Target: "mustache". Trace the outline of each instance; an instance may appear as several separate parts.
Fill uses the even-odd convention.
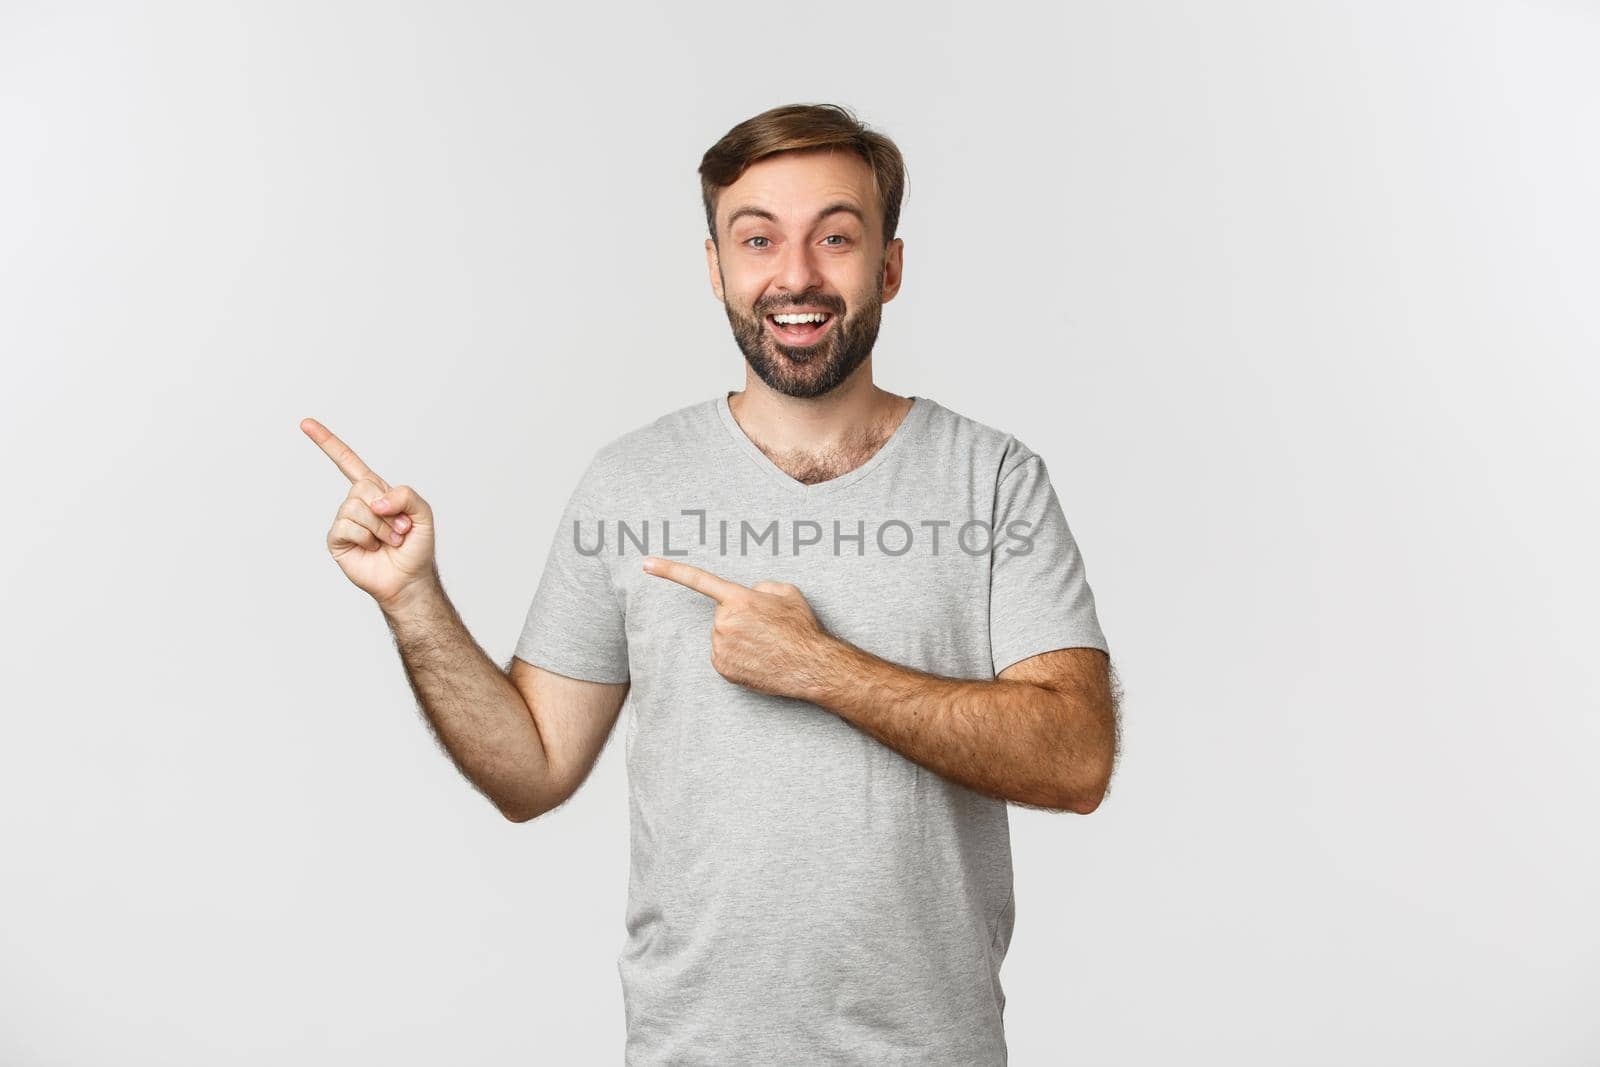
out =
[[[819,308],[841,318],[846,311],[843,301],[835,298],[819,295],[798,297],[782,302],[768,302],[755,305],[752,311],[759,317],[781,313],[793,308]]]

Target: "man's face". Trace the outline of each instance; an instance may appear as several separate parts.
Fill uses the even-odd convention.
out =
[[[753,164],[735,183],[723,189],[715,205],[719,242],[705,241],[713,292],[723,302],[736,341],[751,367],[769,387],[793,397],[817,397],[837,387],[870,356],[878,334],[882,304],[893,298],[900,285],[902,241],[896,238],[886,250],[882,237],[882,221],[869,165],[852,151],[788,151]],[[782,325],[771,316],[810,312],[825,316],[819,324]]]

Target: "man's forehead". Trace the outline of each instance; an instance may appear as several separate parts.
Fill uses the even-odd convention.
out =
[[[875,210],[873,173],[865,161],[849,153],[795,153],[780,154],[752,165],[739,179],[721,191],[717,211],[730,226],[735,216],[748,214],[781,221],[812,222],[820,212],[839,207],[851,208],[865,221]]]

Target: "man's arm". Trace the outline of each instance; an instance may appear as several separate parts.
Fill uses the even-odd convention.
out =
[[[470,635],[436,578],[397,603],[382,603],[382,610],[395,639],[409,682],[436,737],[459,771],[511,821],[528,821],[564,803],[587,776],[622,705],[630,683],[610,684],[567,678],[515,660],[510,676],[493,663]]]
[[[802,697],[841,716],[912,761],[976,791],[1022,805],[1087,814],[1095,810],[1106,792],[1115,762],[1118,727],[1107,653],[1095,648],[1066,648],[1043,653],[1009,666],[993,681],[947,679],[893,663],[832,637],[816,669],[804,672],[810,684]]]
[[[318,421],[307,417],[299,425],[349,480],[350,488],[326,537],[330,553],[349,579],[375,599],[395,637],[408,679],[434,735],[461,773],[510,820],[527,821],[563,803],[586,777],[617,716],[628,686],[566,678],[530,665],[500,671],[473,640],[443,590],[434,556],[434,518],[431,506],[409,485],[392,485],[373,471],[351,448]]]
[[[802,593],[791,583],[762,581],[747,587],[686,563],[647,555],[642,569],[705,595],[715,602],[711,639],[712,667],[730,681],[762,692],[805,700],[834,712],[913,761],[974,790],[1023,805],[1087,813],[1094,811],[1106,791],[1115,761],[1116,713],[1107,653],[1095,648],[1066,648],[1043,653],[1008,666],[995,680],[947,679],[889,662],[824,631]]]
[[[513,656],[507,669],[511,680],[531,712],[546,751],[553,801],[545,811],[564,803],[573,796],[591,772],[614,727],[631,685],[631,680],[613,684],[564,676]]]

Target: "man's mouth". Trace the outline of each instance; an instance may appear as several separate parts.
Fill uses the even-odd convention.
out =
[[[835,317],[831,312],[783,312],[764,316],[767,328],[786,345],[805,347],[818,342],[829,330]]]

